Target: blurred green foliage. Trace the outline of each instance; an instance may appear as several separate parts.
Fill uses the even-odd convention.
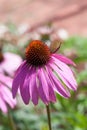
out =
[[[86,37],[74,36],[76,37],[72,37],[65,41],[65,42],[62,47],[62,49],[63,51],[67,49],[69,49],[69,52],[71,49],[72,54],[75,53],[76,55],[75,59],[73,60],[77,63],[78,63],[82,61],[87,61],[87,38]]]

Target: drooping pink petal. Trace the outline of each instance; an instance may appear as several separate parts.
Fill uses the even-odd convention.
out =
[[[74,85],[72,86],[77,86],[76,80],[75,79],[71,70],[67,65],[56,58],[54,57],[52,57],[52,58],[56,64],[62,71],[63,75],[64,75],[68,78],[66,79],[70,79],[68,80],[72,82],[71,83]]]
[[[55,102],[56,101],[56,97],[53,89],[53,85],[48,75],[48,72],[44,70],[45,75],[46,77],[47,83],[49,87],[49,93],[50,101]]]
[[[7,108],[5,103],[1,97],[0,95],[0,106],[1,110],[5,113],[7,113]]]
[[[64,75],[63,74],[61,70],[54,64],[50,64],[50,67],[52,67],[52,69],[56,72],[59,77],[65,84],[69,89],[76,90],[76,86],[71,83],[71,81],[69,81],[67,77]]]
[[[4,54],[4,60],[1,65],[1,66],[5,72],[9,73],[7,74],[13,75],[16,70],[21,63],[22,61],[21,57],[15,54],[11,53],[7,53],[9,52],[5,53]]]
[[[37,105],[38,103],[38,91],[37,87],[36,78],[37,77],[36,74],[36,69],[34,67],[32,71],[33,72],[30,78],[29,85],[29,89],[30,93],[31,97],[30,95],[32,101],[34,105]]]
[[[20,73],[21,69],[25,69],[27,64],[26,65],[26,60],[24,60],[21,65],[17,68],[15,75],[16,77],[16,74]]]
[[[38,71],[38,76],[40,83],[41,81],[41,85],[40,88],[41,86],[43,90],[45,95],[46,95],[47,100],[49,101],[49,86],[48,86],[46,78],[44,72],[42,68],[39,68]]]
[[[28,104],[30,99],[29,86],[29,80],[27,76],[26,78],[23,85],[20,87],[20,92],[23,100],[25,104]]]
[[[4,75],[1,73],[0,74],[0,82],[4,85],[9,87],[10,89],[12,85],[12,78],[9,77]]]
[[[41,88],[41,83],[38,89],[38,92],[41,99],[44,103],[45,104],[47,105],[49,102],[47,99],[45,93],[44,95],[44,91],[42,87]]]
[[[46,96],[44,90],[43,86],[42,88],[42,83],[40,79],[40,78],[42,75],[41,76],[40,71],[37,72],[37,76],[38,80],[37,78],[38,82],[38,92],[40,97],[43,102],[47,105],[49,101]]]
[[[12,95],[10,91],[7,87],[3,86],[1,87],[3,88],[1,88],[3,92],[2,94],[3,98],[4,101],[8,103],[11,107],[11,108],[15,108],[14,107],[16,104],[16,100],[14,100],[12,99]]]
[[[53,86],[54,88],[53,89],[58,93],[60,93],[58,94],[66,98],[70,97],[70,94],[68,90],[66,90],[59,80],[56,76],[57,75],[53,75],[55,74],[53,73],[51,68],[50,70],[48,66],[47,68],[49,72],[49,76],[51,81],[54,85]]]
[[[21,84],[23,84],[24,81],[27,74],[28,68],[29,68],[26,63],[27,62],[23,62],[23,63],[19,68],[17,72],[13,81],[12,88],[12,92],[13,98],[15,98],[18,88]]]
[[[27,70],[26,74],[24,78],[23,85],[21,82],[20,87],[20,92],[23,100],[25,104],[28,104],[30,99],[30,94],[29,87],[29,83],[31,79],[32,71],[32,67],[29,67]]]
[[[67,64],[71,65],[76,66],[74,62],[70,59],[60,54],[53,54],[54,57]]]

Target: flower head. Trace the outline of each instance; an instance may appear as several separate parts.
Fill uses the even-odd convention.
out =
[[[14,108],[16,104],[16,100],[13,100],[12,98],[11,89],[10,91],[12,83],[12,79],[8,77],[3,75],[3,74],[0,73],[0,109],[1,109],[3,113],[7,113],[8,109],[8,105],[12,108]]]
[[[78,89],[77,88],[77,85],[75,79],[71,70],[68,66],[67,64],[75,65],[71,60],[67,58],[60,54],[52,54],[49,49],[47,45],[38,40],[33,40],[26,49],[26,60],[22,63],[18,69],[13,81],[12,90],[13,98],[15,98],[15,97],[19,87],[20,91],[23,100],[25,104],[28,104],[31,99],[34,105],[36,105],[38,104],[39,97],[45,104],[48,104],[50,102],[55,102],[56,100],[55,92],[56,92],[60,95],[66,98],[70,98],[70,94],[69,89],[74,90]]]

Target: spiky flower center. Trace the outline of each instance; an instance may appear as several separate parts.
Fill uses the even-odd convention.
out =
[[[35,40],[31,42],[26,49],[26,59],[28,63],[33,65],[36,66],[41,66],[45,64],[49,61],[50,57],[50,51],[47,45],[42,42],[38,40]]]

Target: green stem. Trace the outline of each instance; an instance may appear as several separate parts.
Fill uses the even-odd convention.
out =
[[[52,130],[51,123],[50,110],[49,105],[46,105],[46,109],[47,113],[48,121],[49,130]]]
[[[8,110],[8,115],[9,123],[11,130],[16,130],[16,126],[15,125],[12,117],[10,112]]]

